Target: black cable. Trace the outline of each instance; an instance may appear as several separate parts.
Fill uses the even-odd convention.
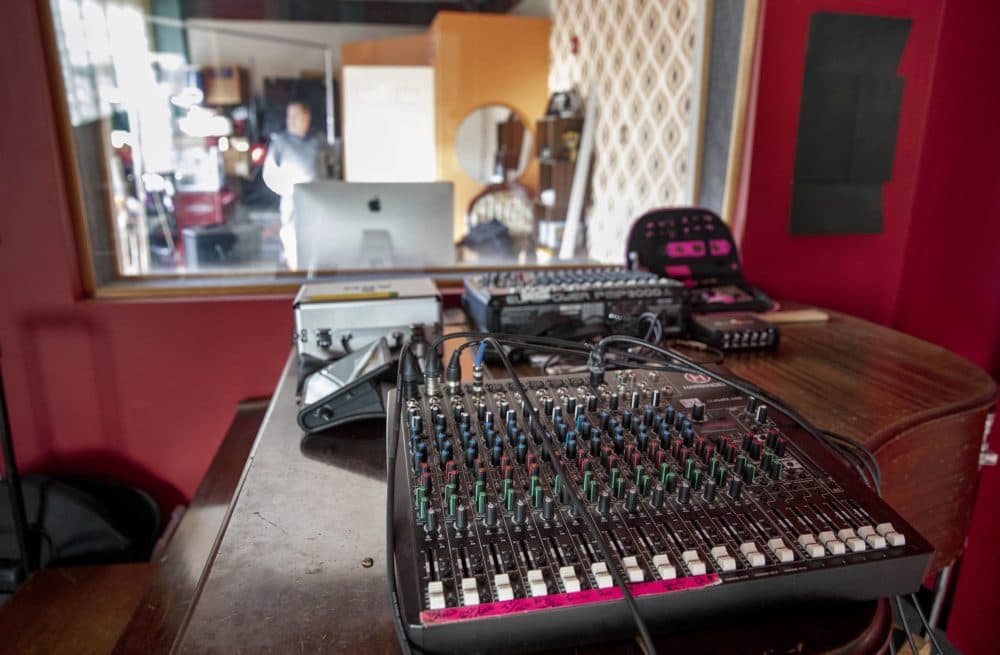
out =
[[[770,394],[749,382],[734,376],[726,376],[700,365],[674,350],[653,346],[632,337],[620,335],[613,335],[604,339],[596,345],[591,363],[592,374],[603,366],[604,352],[609,344],[615,342],[632,343],[644,346],[665,356],[679,360],[697,371],[722,382],[748,395],[756,396],[784,414],[836,456],[838,450],[824,432],[819,430],[803,417]],[[881,497],[881,470],[873,454],[861,445],[840,435],[835,435],[844,446],[860,453],[869,463],[876,493]],[[899,609],[906,637],[914,653],[918,652],[916,648],[906,620],[902,613],[902,606],[899,596],[893,597]]]
[[[712,370],[681,353],[673,349],[656,346],[632,337],[621,335],[613,335],[599,341],[593,352],[595,357],[591,366],[592,370],[602,366],[606,349],[611,344],[617,342],[627,343],[644,346],[664,356],[678,360],[694,371],[704,374],[711,378],[722,382],[747,395],[758,397],[785,415],[830,450],[832,449],[822,433],[803,417],[767,392],[746,380],[732,375],[725,375]]]
[[[929,623],[920,606],[919,601],[915,594],[911,593],[909,597],[914,606],[923,625],[926,628],[928,636],[934,647],[939,654],[943,655],[944,652],[936,637],[934,629]]]
[[[642,644],[647,655],[655,655],[656,649],[644,620],[624,578],[608,554],[610,550],[599,528],[580,498],[570,477],[566,475],[557,455],[552,449],[551,436],[543,427],[537,411],[520,379],[498,340],[491,337],[487,337],[482,340],[494,347],[518,392],[524,400],[530,416],[529,430],[533,428],[539,432],[543,446],[555,472],[570,490],[570,498],[587,526],[599,549],[601,557],[608,565],[608,570],[620,590],[632,616]]]
[[[910,630],[906,619],[903,605],[899,596],[895,596],[894,600],[898,609],[906,638],[913,654],[917,654],[919,653]]]
[[[392,606],[393,624],[400,647],[405,654],[410,655],[413,651],[404,626],[398,596],[395,561],[395,542],[394,519],[396,465],[400,426],[400,417],[403,405],[402,393],[403,385],[403,361],[409,354],[409,343],[405,343],[400,354],[400,366],[398,366],[396,385],[396,398],[388,418],[390,427],[387,448],[386,535],[387,545],[387,567],[390,602]]]
[[[880,492],[882,485],[882,475],[880,465],[872,452],[864,445],[845,436],[824,429],[824,434],[829,438],[840,443],[845,447],[849,448],[859,455],[862,461],[866,463],[866,469],[875,481]]]
[[[875,482],[871,477],[866,468],[862,465],[860,460],[854,452],[840,445],[834,444],[834,448],[840,459],[850,466],[853,470],[864,483],[865,485],[874,490],[875,488]]]
[[[714,357],[712,361],[701,362],[701,363],[718,365],[723,363],[725,358],[725,352],[721,349],[702,342],[682,339],[676,339],[668,342],[672,348],[685,348],[691,350],[710,353]]]

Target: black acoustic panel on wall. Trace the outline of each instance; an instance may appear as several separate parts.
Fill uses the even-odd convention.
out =
[[[883,224],[882,185],[890,179],[904,84],[897,71],[910,29],[911,20],[837,13],[817,13],[811,18],[800,112],[789,229],[792,233],[803,235],[872,234],[881,232]]]

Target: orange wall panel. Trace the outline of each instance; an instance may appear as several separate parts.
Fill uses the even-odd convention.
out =
[[[488,104],[504,104],[514,109],[532,133],[532,149],[534,149],[534,121],[544,113],[548,95],[549,45],[551,22],[548,18],[439,12],[430,28],[435,76],[437,151],[440,180],[453,180],[455,191],[455,234],[460,237],[465,231],[465,212],[470,201],[484,186],[464,173],[455,155],[454,138],[460,124],[470,111]],[[532,158],[519,182],[537,191],[538,163]]]
[[[430,40],[428,34],[416,34],[418,35],[354,42],[343,44],[341,48],[341,65],[380,65],[385,66],[430,65],[432,56]]]

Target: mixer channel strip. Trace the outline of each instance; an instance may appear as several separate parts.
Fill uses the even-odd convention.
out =
[[[431,651],[458,652],[469,649],[526,649],[627,633],[633,628],[609,569],[614,566],[628,584],[652,629],[686,618],[775,602],[815,599],[867,599],[911,591],[919,585],[931,549],[919,535],[807,435],[757,403],[703,377],[648,371],[606,373],[604,383],[594,388],[577,376],[525,378],[526,400],[507,382],[488,383],[478,395],[469,386],[453,394],[408,400],[403,411],[397,477],[397,563],[405,621],[414,642]],[[608,559],[580,516],[573,494],[598,524]],[[568,480],[556,474],[542,441],[546,434]],[[537,408],[540,424],[534,425],[527,403]]]

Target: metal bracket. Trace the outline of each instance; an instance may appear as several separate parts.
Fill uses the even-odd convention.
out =
[[[989,442],[989,436],[992,430],[996,416],[995,412],[990,412],[987,416],[985,423],[983,436],[979,458],[979,467],[990,466],[996,466],[1000,457],[996,452],[992,451]]]

